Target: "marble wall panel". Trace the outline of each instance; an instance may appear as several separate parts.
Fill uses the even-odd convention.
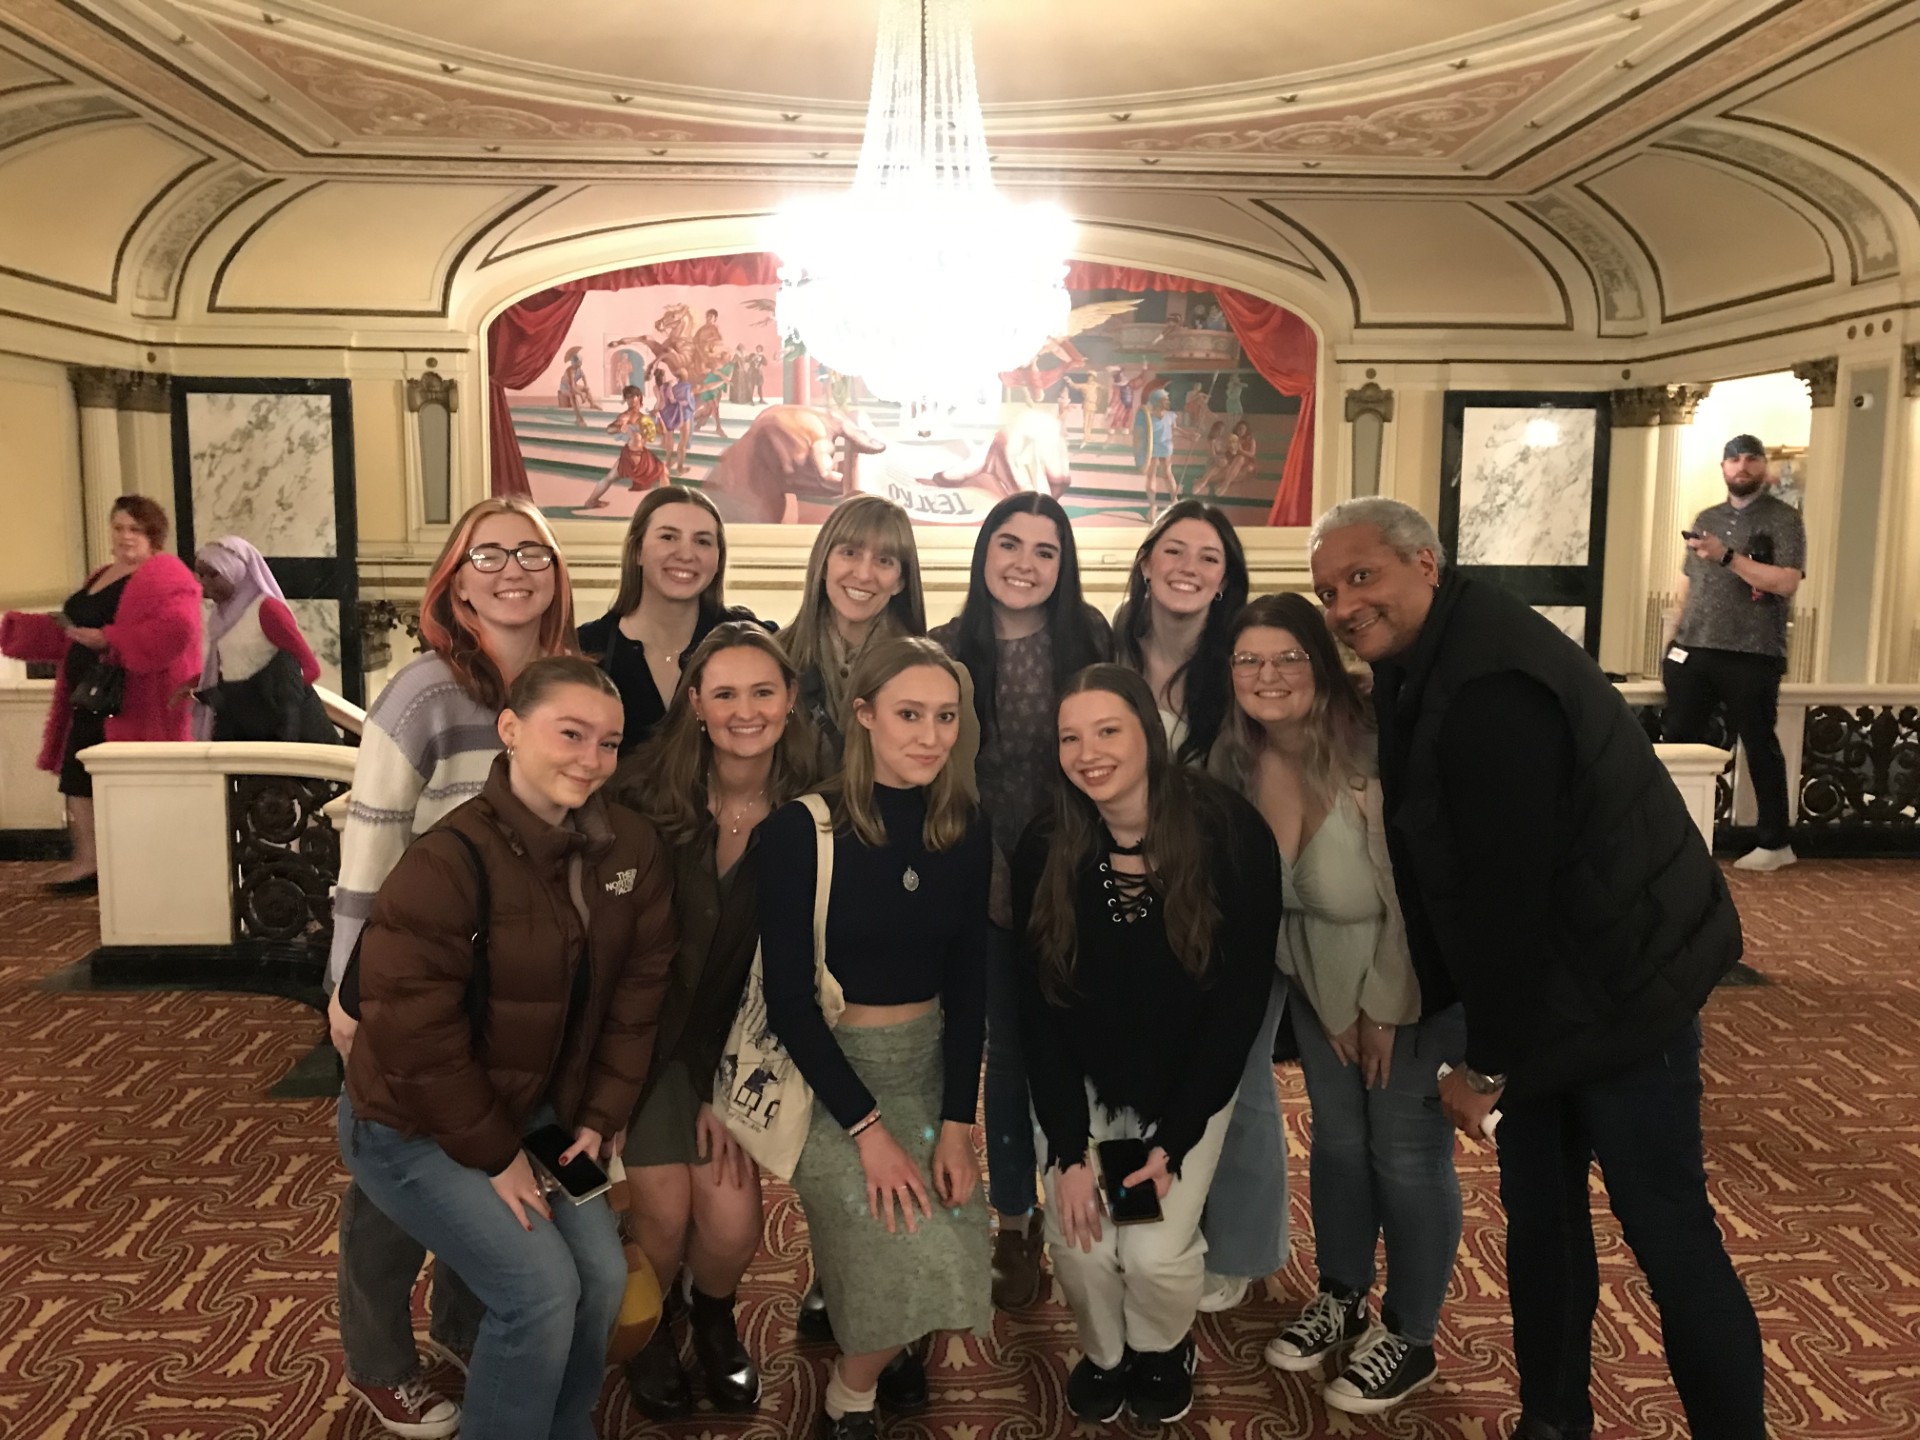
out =
[[[232,533],[248,539],[269,556],[331,557],[337,555],[331,398],[324,395],[191,392],[186,398],[195,534],[200,543]]]
[[[322,668],[320,683],[336,693],[342,693],[341,668],[341,604],[337,600],[321,598],[317,599],[290,599],[287,603]]]
[[[1583,606],[1537,606],[1531,607],[1550,621],[1578,645],[1584,648],[1586,643],[1587,608]]]
[[[1457,562],[1464,565],[1584,566],[1588,563],[1594,480],[1596,413],[1590,409],[1539,407],[1470,407],[1463,414]]]

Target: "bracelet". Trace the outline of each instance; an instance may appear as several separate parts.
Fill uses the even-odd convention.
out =
[[[1730,567],[1736,553],[1729,546],[1723,553],[1723,557],[1719,564],[1724,568]]]
[[[865,1131],[878,1124],[881,1118],[881,1113],[877,1107],[870,1113],[847,1130],[848,1138],[856,1138]]]

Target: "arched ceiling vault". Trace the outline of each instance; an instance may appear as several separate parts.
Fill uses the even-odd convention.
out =
[[[1091,27],[1077,8],[977,0],[978,54],[998,175],[1010,191],[1056,197],[1081,223],[1088,257],[1185,269],[1281,298],[1312,318],[1340,354],[1536,353],[1573,358],[1663,353],[1711,337],[1908,307],[1920,245],[1920,0],[1559,0],[1353,0],[1336,26],[1318,8],[1217,0],[1206,23],[1168,24],[1164,6],[1114,0]],[[758,242],[765,216],[788,194],[845,183],[857,148],[871,46],[871,4],[746,0],[616,32],[586,1],[394,8],[383,0],[11,0],[0,18],[0,314],[135,343],[235,342],[333,324],[361,337],[466,336],[517,295],[594,268]]]

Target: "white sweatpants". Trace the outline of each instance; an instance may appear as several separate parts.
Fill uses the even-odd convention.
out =
[[[1118,1366],[1128,1346],[1137,1352],[1165,1351],[1175,1347],[1192,1328],[1204,1285],[1206,1244],[1199,1225],[1234,1107],[1231,1101],[1210,1119],[1201,1138],[1185,1156],[1179,1175],[1161,1200],[1162,1220],[1121,1227],[1102,1215],[1101,1236],[1088,1254],[1062,1240],[1055,1174],[1047,1171],[1045,1229],[1054,1272],[1074,1314],[1083,1352],[1104,1369]],[[1131,1110],[1108,1116],[1089,1089],[1090,1142],[1139,1137],[1144,1127]],[[1043,1156],[1047,1144],[1042,1134],[1036,1141]],[[1097,1164],[1090,1146],[1088,1162]]]

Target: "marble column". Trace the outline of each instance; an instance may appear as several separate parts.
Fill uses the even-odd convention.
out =
[[[1621,444],[1619,427],[1625,423],[1630,447],[1634,428],[1644,432],[1643,453],[1627,462],[1646,464],[1645,500],[1635,544],[1640,584],[1625,602],[1638,617],[1636,622],[1625,622],[1626,610],[1621,609],[1622,623],[1633,623],[1641,646],[1658,649],[1660,627],[1677,587],[1685,549],[1678,532],[1694,519],[1683,511],[1680,482],[1681,441],[1699,402],[1712,390],[1710,384],[1675,384],[1614,392],[1615,450]],[[1657,657],[1642,653],[1638,667],[1657,673]],[[1609,483],[1609,508],[1620,502],[1617,490]],[[1655,631],[1650,646],[1646,638],[1649,629]],[[1610,542],[1615,530],[1609,517]]]
[[[86,560],[89,571],[109,562],[111,550],[111,506],[124,492],[117,409],[121,371],[96,367],[72,367],[69,373],[77,400]]]
[[[1837,556],[1838,520],[1845,426],[1836,404],[1839,373],[1838,357],[1827,357],[1795,365],[1792,372],[1807,385],[1813,410],[1805,466],[1805,500],[1803,516],[1807,535],[1808,572],[1795,600],[1787,680],[1816,682],[1824,679],[1830,604]]]
[[[1648,526],[1658,459],[1658,406],[1649,399],[1662,391],[1643,389],[1613,391],[1606,521],[1606,568],[1599,661],[1604,671],[1636,677],[1647,672]]]
[[[1902,410],[1887,478],[1894,491],[1891,513],[1894,538],[1890,553],[1895,557],[1885,579],[1889,587],[1883,613],[1895,618],[1885,639],[1881,674],[1892,683],[1920,683],[1920,564],[1913,558],[1920,555],[1920,344],[1908,344],[1902,348]]]
[[[129,492],[147,495],[172,512],[174,508],[174,476],[172,447],[171,376],[150,372],[122,372],[119,431],[124,483]]]

